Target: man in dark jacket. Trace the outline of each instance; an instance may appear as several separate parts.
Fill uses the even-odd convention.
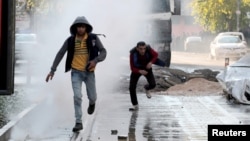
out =
[[[82,16],[83,17],[77,17],[71,26],[70,29],[71,36],[67,38],[61,48],[58,52],[55,58],[50,71],[46,78],[46,83],[53,78],[55,72],[57,67],[67,51],[67,55],[65,67],[65,72],[71,71],[71,76],[72,86],[74,94],[75,123],[76,123],[73,129],[73,133],[83,129],[82,120],[82,92],[81,94],[82,86],[82,82],[84,82],[86,86],[87,96],[89,101],[88,114],[94,113],[97,96],[96,92],[95,75],[94,71],[97,63],[103,61],[106,57],[107,53],[100,40],[96,34],[91,33],[93,29],[92,25],[88,22],[86,18]]]
[[[131,73],[130,77],[129,90],[132,104],[134,107],[130,110],[138,110],[138,104],[136,92],[136,88],[139,78],[143,75],[146,79],[148,83],[148,84],[144,86],[144,88],[146,92],[146,96],[149,98],[151,98],[151,94],[150,94],[149,90],[154,89],[156,86],[156,84],[154,76],[152,69],[152,65],[155,64],[162,67],[166,66],[164,62],[159,59],[158,58],[158,53],[152,48],[143,41],[141,41],[137,43],[136,47],[132,48],[130,51],[130,65]]]

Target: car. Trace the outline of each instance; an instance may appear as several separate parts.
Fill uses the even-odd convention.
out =
[[[15,36],[15,61],[18,60],[28,60],[28,59],[30,60],[33,55],[34,57],[34,51],[36,50],[38,42],[37,44],[37,35],[33,33],[16,33]]]
[[[225,70],[220,72],[216,77],[216,78],[221,85],[223,89],[224,94],[225,93],[229,100],[234,100],[235,103],[250,104],[250,73],[248,73],[250,70],[250,54],[248,54],[231,64],[226,67]]]
[[[216,36],[221,36],[230,35],[235,36],[239,36],[240,39],[244,41],[246,41],[244,34],[241,32],[222,32],[220,33]]]
[[[246,42],[242,40],[239,36],[231,35],[220,35],[219,33],[219,35],[215,37],[215,39],[211,42],[210,47],[210,55],[209,53],[210,59],[215,59],[215,60],[223,58],[225,59],[226,58],[238,59],[242,57],[247,54],[248,50]]]
[[[202,38],[199,36],[190,36],[188,37],[187,37],[184,43],[184,49],[185,51],[189,51],[196,52],[201,50],[202,42]]]

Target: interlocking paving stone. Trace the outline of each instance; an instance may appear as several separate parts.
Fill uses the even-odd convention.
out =
[[[139,107],[139,111],[128,111],[131,106],[129,94],[117,94],[108,94],[105,98],[101,96],[101,99],[97,105],[95,113],[90,116],[85,116],[84,123],[84,128],[80,133],[76,140],[87,141],[119,141],[118,137],[122,137],[129,141],[161,141],[165,140],[174,141],[207,141],[207,128],[209,124],[249,124],[250,122],[248,117],[250,110],[249,105],[238,105],[228,102],[223,96],[174,96],[154,95],[150,100],[143,94],[138,94]],[[70,136],[72,135],[71,128],[67,127],[59,127],[59,133],[50,138],[30,138],[30,141],[62,141],[70,140]],[[112,134],[112,130],[117,130],[116,134]]]

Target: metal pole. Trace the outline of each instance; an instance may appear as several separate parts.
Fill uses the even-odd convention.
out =
[[[226,68],[229,64],[229,58],[225,58],[225,66]]]
[[[237,20],[237,25],[236,28],[238,32],[240,29],[240,23],[239,25],[240,19],[240,15],[241,13],[240,8],[240,4],[241,0],[237,0],[237,7],[236,14],[237,18],[236,16]]]

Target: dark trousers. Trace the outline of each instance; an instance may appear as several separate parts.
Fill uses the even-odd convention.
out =
[[[137,84],[139,79],[142,75],[138,73],[134,73],[132,72],[130,76],[130,82],[129,87],[131,102],[133,105],[137,105],[138,103],[137,99],[136,90]],[[149,74],[145,75],[146,81],[147,79],[148,84],[143,87],[147,90],[150,90],[154,88],[155,88],[156,84],[154,75],[153,74],[152,69],[146,71],[148,71],[148,73]]]

